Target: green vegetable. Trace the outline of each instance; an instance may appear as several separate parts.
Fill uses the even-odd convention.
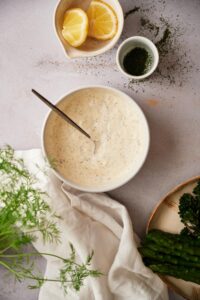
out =
[[[157,254],[158,252],[160,253],[168,255],[173,255],[180,258],[181,259],[186,260],[184,261],[198,262],[200,261],[200,257],[198,256],[191,255],[184,251],[176,249],[177,248],[172,247],[168,247],[164,246],[161,244],[150,242],[146,243],[148,244],[142,244],[143,246],[144,247],[152,250],[156,252]]]
[[[183,235],[191,235],[195,237],[200,239],[200,180],[199,180],[197,185],[194,189],[192,194],[186,193],[180,198],[179,207],[179,213],[181,220],[181,221],[185,226],[184,230],[182,232]]]
[[[146,241],[150,241],[161,246],[166,249],[172,250],[173,249],[178,252],[185,253],[192,255],[195,255],[200,257],[200,241],[196,239],[191,238],[187,236],[182,236],[180,235],[167,233],[159,230],[153,229],[155,230],[150,231],[148,235],[146,237]]]
[[[141,254],[143,258],[144,263],[155,272],[160,274],[172,276],[179,278],[197,283],[200,283],[200,240],[199,240],[187,235],[187,236],[169,233],[164,232],[160,230],[154,229],[149,232],[138,250]]]
[[[155,250],[147,246],[148,247],[143,247],[139,248],[139,252],[141,253],[143,257],[159,262],[164,262],[175,265],[180,265],[193,267],[200,268],[200,262],[200,258],[198,257],[189,256],[183,257],[180,255],[178,256],[176,252],[172,253],[172,251],[168,254],[159,251],[162,249],[158,249],[158,251],[155,247]],[[200,269],[199,268],[199,273],[200,271]],[[194,257],[194,261],[193,259]]]
[[[8,146],[0,150],[0,265],[9,271],[19,281],[26,279],[31,279],[36,283],[28,287],[33,288],[39,288],[45,281],[59,282],[66,294],[71,287],[78,292],[84,283],[84,279],[90,276],[97,277],[101,275],[100,271],[90,269],[91,260],[94,254],[93,252],[88,256],[85,263],[81,264],[76,264],[76,257],[74,248],[71,244],[71,254],[68,259],[47,253],[23,253],[23,247],[36,239],[36,233],[39,233],[43,239],[44,243],[51,242],[60,243],[59,237],[60,233],[56,225],[56,218],[60,217],[52,212],[46,201],[48,195],[38,188],[36,179],[25,167],[23,160],[15,158],[13,149]],[[54,257],[61,261],[62,267],[58,277],[53,279],[45,278],[41,275],[34,272],[34,265],[33,258],[38,255],[42,255]]]
[[[195,283],[200,284],[200,271],[195,268],[187,268],[183,266],[179,266],[179,267],[171,265],[172,264],[166,264],[160,263],[162,264],[153,264],[149,265],[149,269],[150,268],[155,272],[162,275],[166,275],[171,276],[188,281],[191,281]]]
[[[168,239],[172,241],[173,242],[183,242],[187,241],[187,243],[188,243],[192,246],[200,247],[200,240],[192,238],[190,237],[192,236],[188,236],[177,234],[166,232],[163,231],[158,229],[153,229],[149,231],[147,236],[146,236],[145,240],[157,240],[157,238],[164,239]]]
[[[192,194],[186,193],[180,198],[179,207],[179,213],[181,220],[185,227],[180,234],[174,234],[155,229],[150,231],[147,235],[139,250],[143,258],[144,263],[155,272],[164,275],[168,275],[194,282],[200,284],[200,179],[193,190]]]

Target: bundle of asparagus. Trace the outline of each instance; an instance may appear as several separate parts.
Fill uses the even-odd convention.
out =
[[[200,284],[200,240],[191,237],[178,234],[167,233],[156,229],[152,229],[147,235],[139,250],[143,258],[145,264],[153,271],[159,274],[172,276],[178,278]]]

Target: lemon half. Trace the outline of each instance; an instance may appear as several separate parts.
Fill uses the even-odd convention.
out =
[[[87,15],[89,20],[89,30],[88,35],[99,40],[107,40],[112,38],[116,34],[118,26],[118,20],[116,15],[113,9],[107,4],[102,1],[97,0],[93,0],[90,5],[87,11]]]
[[[67,11],[66,12],[64,18],[62,34],[64,38],[70,45],[74,47],[78,47],[82,45],[85,41],[87,37],[88,31],[88,19],[87,15],[82,9],[78,8],[74,8]]]

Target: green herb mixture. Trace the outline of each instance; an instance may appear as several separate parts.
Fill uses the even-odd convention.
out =
[[[137,47],[128,52],[124,58],[123,64],[126,71],[130,74],[135,76],[139,76],[144,74],[148,72],[150,65],[151,67],[152,58],[148,51],[143,48]]]

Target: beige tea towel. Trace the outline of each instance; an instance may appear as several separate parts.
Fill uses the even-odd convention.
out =
[[[38,186],[49,195],[48,201],[53,211],[62,217],[58,222],[58,226],[61,232],[61,244],[45,244],[39,239],[34,245],[38,251],[51,253],[64,257],[68,257],[69,253],[69,242],[72,243],[76,251],[78,260],[84,262],[88,254],[94,249],[94,253],[91,268],[100,270],[104,275],[98,278],[89,278],[85,280],[84,285],[78,293],[71,289],[66,296],[58,283],[45,283],[40,291],[39,300],[72,300],[76,299],[87,300],[168,300],[168,295],[166,287],[157,275],[156,275],[149,269],[145,267],[137,250],[138,240],[133,231],[132,224],[126,208],[121,204],[112,199],[105,194],[98,194],[81,192],[73,189],[61,183],[53,173],[51,169],[47,169],[47,173],[42,171],[45,167],[46,163],[43,157],[41,150],[31,150],[29,151],[18,151],[16,155],[23,158],[26,166],[30,172],[34,173],[38,180]],[[55,278],[58,272],[60,266],[58,260],[47,259],[46,277],[51,278]]]

